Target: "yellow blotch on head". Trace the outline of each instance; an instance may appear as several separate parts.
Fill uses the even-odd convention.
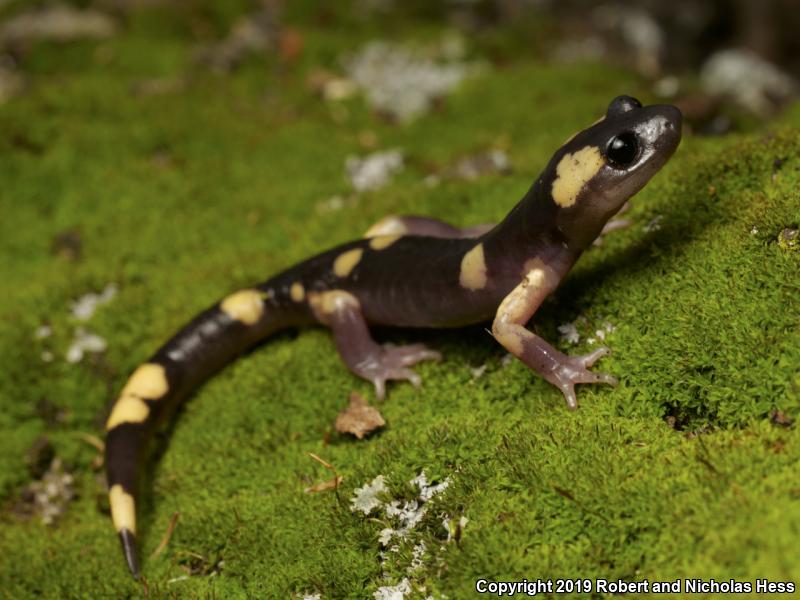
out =
[[[363,236],[368,238],[385,235],[393,235],[398,234],[402,235],[408,233],[407,228],[402,219],[399,217],[391,215],[382,219],[370,227]]]
[[[233,293],[224,299],[220,304],[220,310],[225,313],[233,319],[241,322],[247,325],[253,325],[260,319],[264,311],[264,307],[262,297],[262,293],[254,289],[245,289]]]
[[[142,423],[147,419],[150,410],[144,400],[156,400],[161,398],[168,392],[169,387],[164,366],[154,363],[145,363],[135,370],[122,390],[114,406],[106,424],[106,429],[109,430],[123,423]]]
[[[369,243],[370,247],[375,250],[381,250],[388,247],[394,243],[404,235],[402,234],[394,234],[392,235],[382,235],[372,238]]]
[[[134,499],[130,494],[126,492],[120,484],[116,484],[109,490],[109,497],[112,520],[115,528],[118,532],[125,528],[135,535],[136,529],[136,520],[135,503]]]
[[[333,264],[333,271],[336,276],[341,277],[347,277],[359,262],[363,254],[363,248],[354,248],[343,253],[336,258]]]
[[[293,301],[297,302],[301,302],[305,297],[305,289],[301,282],[296,282],[291,285],[290,290],[290,296]]]
[[[585,184],[595,176],[605,163],[599,149],[594,146],[588,146],[573,153],[568,153],[563,156],[556,168],[556,177],[552,185],[552,197],[556,204],[562,207],[570,207],[576,202],[578,195]]]
[[[465,254],[461,262],[459,278],[460,285],[464,288],[472,290],[478,290],[484,288],[487,282],[487,270],[485,262],[484,251],[482,243],[481,242]]]

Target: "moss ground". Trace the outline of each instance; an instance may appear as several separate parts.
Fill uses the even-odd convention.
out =
[[[332,422],[351,391],[371,392],[340,365],[328,333],[319,329],[280,335],[212,380],[185,406],[153,463],[140,508],[142,555],[151,555],[176,510],[180,521],[165,552],[144,561],[145,587],[129,579],[91,463],[98,453],[79,434],[101,435],[105,411],[128,373],[189,317],[223,294],[358,234],[387,212],[431,214],[463,225],[501,218],[524,192],[554,149],[575,130],[592,121],[618,92],[648,97],[644,84],[625,71],[601,65],[550,66],[523,58],[464,83],[438,110],[405,127],[385,123],[354,98],[335,109],[307,92],[304,77],[316,66],[334,66],[337,54],[357,48],[369,32],[357,24],[342,30],[297,22],[306,44],[301,61],[288,69],[275,59],[250,61],[233,75],[219,76],[196,69],[185,89],[152,97],[130,93],[142,79],[179,77],[191,62],[192,41],[180,18],[142,11],[119,36],[105,42],[36,47],[25,61],[31,89],[0,109],[0,245],[3,260],[0,302],[0,595],[17,598],[181,597],[275,597],[318,592],[325,598],[362,598],[405,577],[435,596],[470,597],[476,579],[581,577],[634,580],[800,578],[800,439],[797,428],[772,424],[772,409],[800,417],[800,253],[778,245],[780,230],[800,225],[800,109],[789,109],[779,121],[754,131],[715,139],[687,137],[675,158],[633,202],[634,225],[588,253],[534,322],[547,339],[558,340],[557,326],[584,315],[583,340],[569,352],[587,351],[586,336],[607,321],[616,327],[606,340],[615,352],[600,365],[620,379],[620,386],[579,388],[580,411],[569,413],[558,392],[518,364],[502,365],[503,352],[481,328],[443,332],[382,332],[392,342],[422,339],[446,354],[443,363],[422,365],[423,388],[394,384],[381,409],[389,424],[383,432],[361,443],[332,432]],[[408,481],[424,468],[430,480],[452,480],[407,541],[381,564],[378,539],[382,524],[349,511],[351,491],[383,473],[395,498],[411,498]],[[44,433],[74,474],[78,496],[54,528],[17,518],[12,508],[29,477],[24,458],[28,447]],[[365,130],[375,133],[380,148],[402,147],[409,165],[389,186],[330,213],[316,208],[330,196],[350,193],[342,169],[347,155],[366,153],[358,140]],[[72,366],[62,359],[75,325],[68,314],[72,300],[111,282],[121,287],[116,299],[100,309],[88,325],[110,343],[107,352]],[[514,174],[428,186],[422,181],[429,170],[486,147],[504,147],[515,165]],[[331,477],[308,453],[322,455],[345,478],[339,493],[304,494],[305,486]],[[68,229],[82,238],[82,258],[74,262],[52,253],[52,240]],[[445,542],[444,517],[469,519],[458,541]],[[418,570],[407,574],[414,543],[428,548]],[[55,336],[36,342],[32,332],[47,322]],[[43,403],[64,412],[55,422],[42,412]],[[39,358],[45,347],[56,352],[52,363]],[[487,365],[480,379],[471,370]]]

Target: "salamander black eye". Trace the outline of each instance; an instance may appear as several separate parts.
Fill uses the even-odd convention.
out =
[[[630,132],[625,132],[611,139],[606,149],[606,156],[613,165],[620,167],[625,167],[634,162],[638,155],[639,148],[636,136]]]

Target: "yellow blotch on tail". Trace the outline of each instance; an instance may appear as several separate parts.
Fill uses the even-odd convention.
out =
[[[224,299],[220,304],[220,310],[225,313],[233,319],[241,322],[247,325],[252,325],[258,322],[264,311],[263,294],[255,289],[244,289],[233,293]]]
[[[146,420],[150,411],[144,400],[156,400],[161,398],[168,392],[169,387],[164,366],[154,363],[145,363],[137,368],[128,380],[114,406],[106,424],[106,429],[110,430],[123,423],[140,423]]]
[[[136,529],[136,520],[135,501],[132,495],[126,492],[120,484],[116,484],[109,490],[109,497],[112,520],[115,528],[118,532],[125,528],[135,535]]]

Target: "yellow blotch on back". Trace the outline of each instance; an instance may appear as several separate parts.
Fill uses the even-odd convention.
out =
[[[464,256],[461,263],[459,278],[460,285],[464,288],[472,290],[478,290],[484,288],[487,282],[487,271],[485,261],[483,245],[479,243],[468,252]]]
[[[404,235],[402,234],[394,234],[392,235],[382,235],[372,238],[369,243],[370,247],[375,250],[381,250],[388,247],[394,243]]]
[[[247,325],[253,325],[260,319],[264,311],[264,306],[262,298],[262,293],[254,289],[245,289],[233,293],[224,299],[220,304],[220,310],[225,313],[233,319],[241,322]]]
[[[341,277],[347,277],[350,273],[360,261],[363,254],[363,248],[354,248],[343,253],[336,258],[333,264],[333,271],[336,276]]]
[[[291,285],[290,290],[290,296],[293,301],[297,302],[301,302],[305,297],[305,289],[301,282],[296,282]]]
[[[135,535],[136,529],[136,523],[135,502],[133,497],[125,491],[120,484],[116,484],[109,490],[109,497],[112,520],[115,528],[118,532],[125,528]]]
[[[576,202],[577,197],[584,185],[596,175],[605,163],[599,149],[594,146],[588,146],[573,153],[568,153],[563,156],[556,168],[556,177],[552,185],[552,198],[558,205],[566,208],[571,206]]]
[[[109,430],[123,423],[140,423],[145,421],[149,414],[149,408],[143,400],[156,400],[161,398],[168,392],[169,387],[164,366],[154,363],[145,363],[135,370],[122,390],[114,406],[106,424],[106,429]]]
[[[369,238],[377,236],[398,234],[402,235],[408,233],[407,227],[406,226],[401,218],[393,215],[385,217],[373,225],[365,232],[364,237]]]

